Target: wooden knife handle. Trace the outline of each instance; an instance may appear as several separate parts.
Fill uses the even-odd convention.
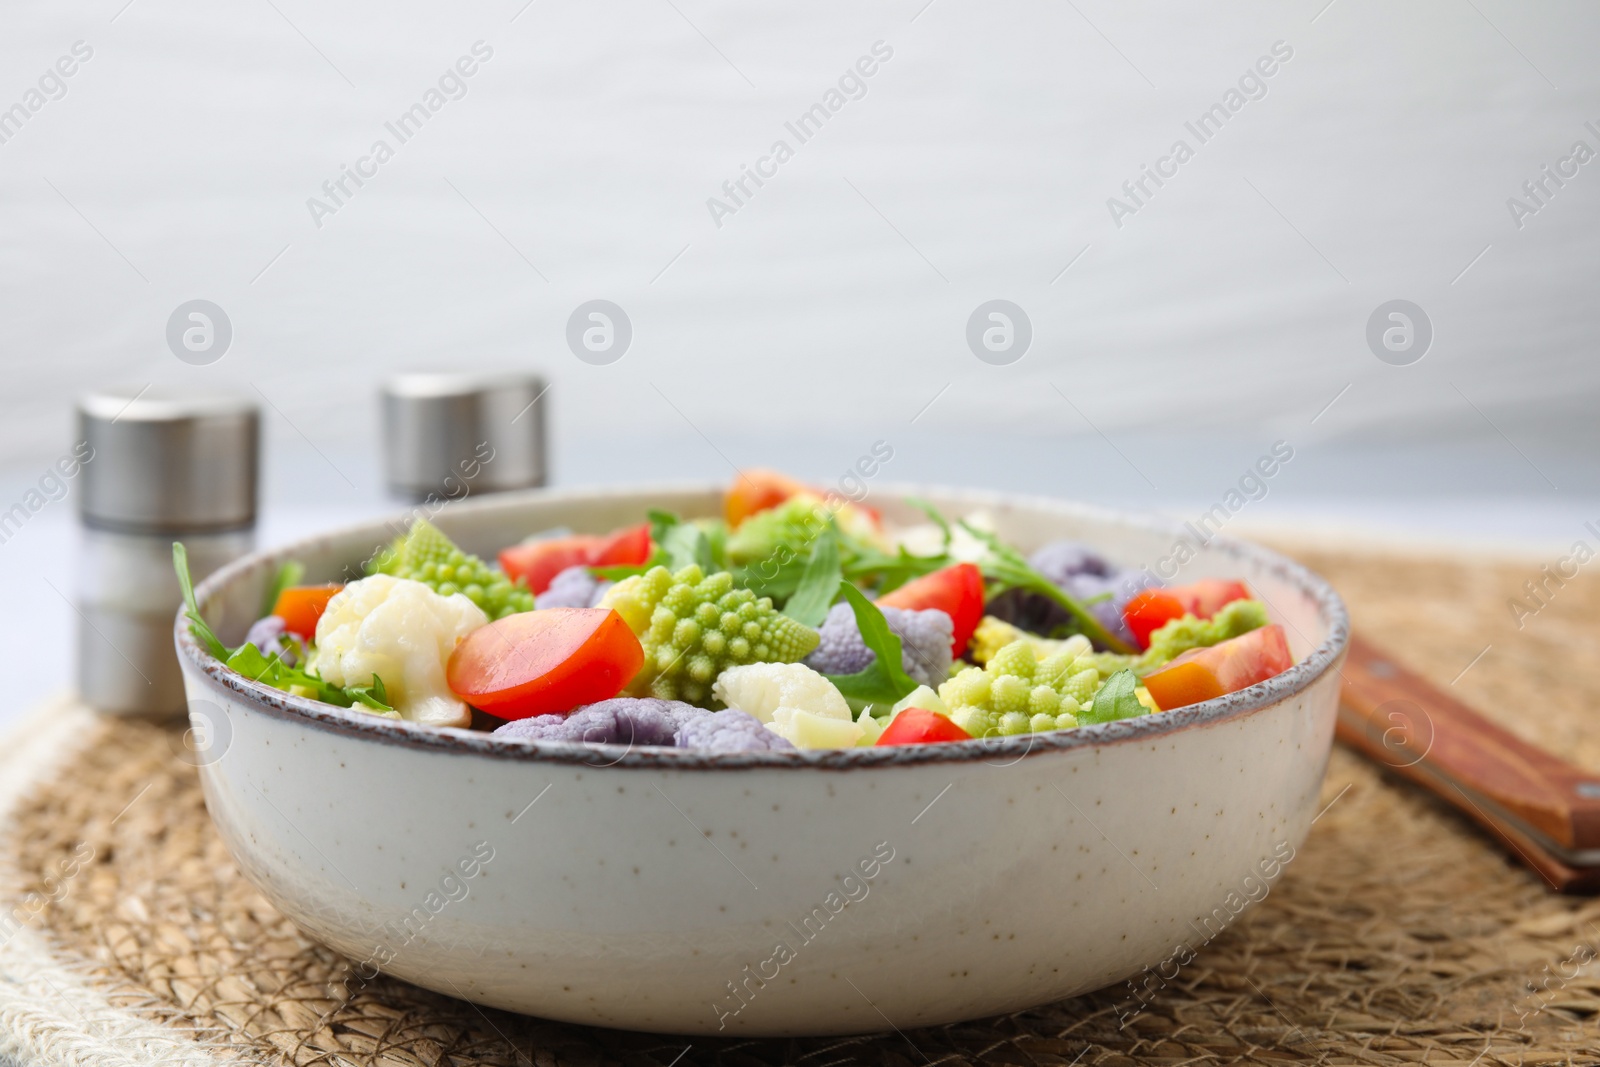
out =
[[[1555,887],[1570,890],[1600,888],[1600,872],[1570,853],[1600,848],[1600,778],[1524,741],[1478,714],[1460,700],[1398,664],[1375,645],[1353,634],[1345,666],[1337,738],[1399,775],[1428,788],[1508,844]],[[1531,699],[1527,712],[1536,714],[1537,702]]]

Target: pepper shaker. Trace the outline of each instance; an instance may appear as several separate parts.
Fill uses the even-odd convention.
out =
[[[113,389],[82,396],[77,409],[80,446],[86,453],[79,510],[82,529],[78,575],[78,683],[81,697],[93,707],[111,714],[157,716],[183,713],[187,702],[173,643],[174,617],[182,599],[172,562],[172,542],[183,540],[195,582],[252,549],[257,509],[260,425],[257,406],[245,398],[221,395],[155,394],[147,390]]]
[[[386,478],[391,492],[412,502],[442,503],[475,494],[543,486],[546,482],[546,424],[541,399],[549,386],[539,375],[529,373],[479,374],[448,372],[413,372],[390,378],[382,388],[382,416]]]

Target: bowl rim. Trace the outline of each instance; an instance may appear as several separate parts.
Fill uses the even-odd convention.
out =
[[[1340,665],[1349,643],[1349,618],[1341,598],[1326,581],[1301,564],[1264,546],[1218,533],[1204,546],[1254,563],[1297,586],[1310,597],[1327,622],[1327,636],[1289,670],[1246,689],[1175,710],[1061,731],[922,745],[728,753],[660,747],[497,738],[491,733],[391,719],[288,694],[230,670],[189,633],[182,606],[175,617],[175,643],[182,667],[229,701],[242,700],[249,709],[340,735],[382,744],[517,762],[656,769],[740,770],[753,768],[842,770],[930,763],[1013,762],[1032,755],[1145,741],[1246,716],[1299,695]],[[1185,525],[1144,513],[1120,510],[1048,496],[935,485],[885,484],[877,492],[896,497],[957,496],[977,507],[1049,511],[1177,536]],[[578,488],[551,488],[499,493],[488,498],[450,503],[442,512],[453,522],[471,519],[475,512],[508,511],[533,502],[559,503],[724,491],[724,483],[695,481]],[[229,584],[258,568],[275,567],[315,543],[391,530],[411,511],[350,524],[234,560],[207,577],[194,590],[201,610]]]

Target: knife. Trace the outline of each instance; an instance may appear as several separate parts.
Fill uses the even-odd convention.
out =
[[[1556,890],[1573,893],[1600,892],[1600,774],[1591,773],[1522,740],[1400,664],[1373,643],[1353,634],[1345,666],[1336,736],[1388,770],[1431,791],[1483,827]]]

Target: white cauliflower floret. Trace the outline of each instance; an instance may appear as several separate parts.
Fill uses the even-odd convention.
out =
[[[862,736],[857,742],[857,747],[868,747],[876,744],[877,740],[900,713],[909,708],[917,708],[937,712],[947,717],[951,714],[945,703],[931,687],[922,684],[892,706],[885,717],[876,717],[872,714],[875,708],[870,706],[864,709],[857,721],[863,732]]]
[[[948,717],[951,712],[943,699],[929,686],[924,685],[918,687],[891,707],[890,721],[902,711],[908,708],[918,708],[936,712]]]
[[[833,684],[815,670],[798,663],[758,663],[726,668],[713,684],[713,695],[729,707],[744,711],[766,724],[767,728],[800,748],[852,747],[863,737],[864,729],[854,721],[846,699]]]
[[[894,537],[894,544],[914,555],[932,555],[947,554],[957,562],[977,562],[985,558],[989,551],[988,546],[961,526],[953,525],[950,544],[946,554],[943,530],[932,522],[901,528]],[[987,511],[978,511],[965,516],[965,522],[985,532],[995,533],[995,521]]]
[[[460,639],[488,622],[486,614],[462,593],[443,597],[421,582],[378,574],[349,583],[330,600],[316,627],[315,650],[310,666],[324,681],[340,686],[369,684],[374,673],[382,680],[391,703],[404,719],[436,726],[469,726],[471,710],[449,691],[444,667]]]

